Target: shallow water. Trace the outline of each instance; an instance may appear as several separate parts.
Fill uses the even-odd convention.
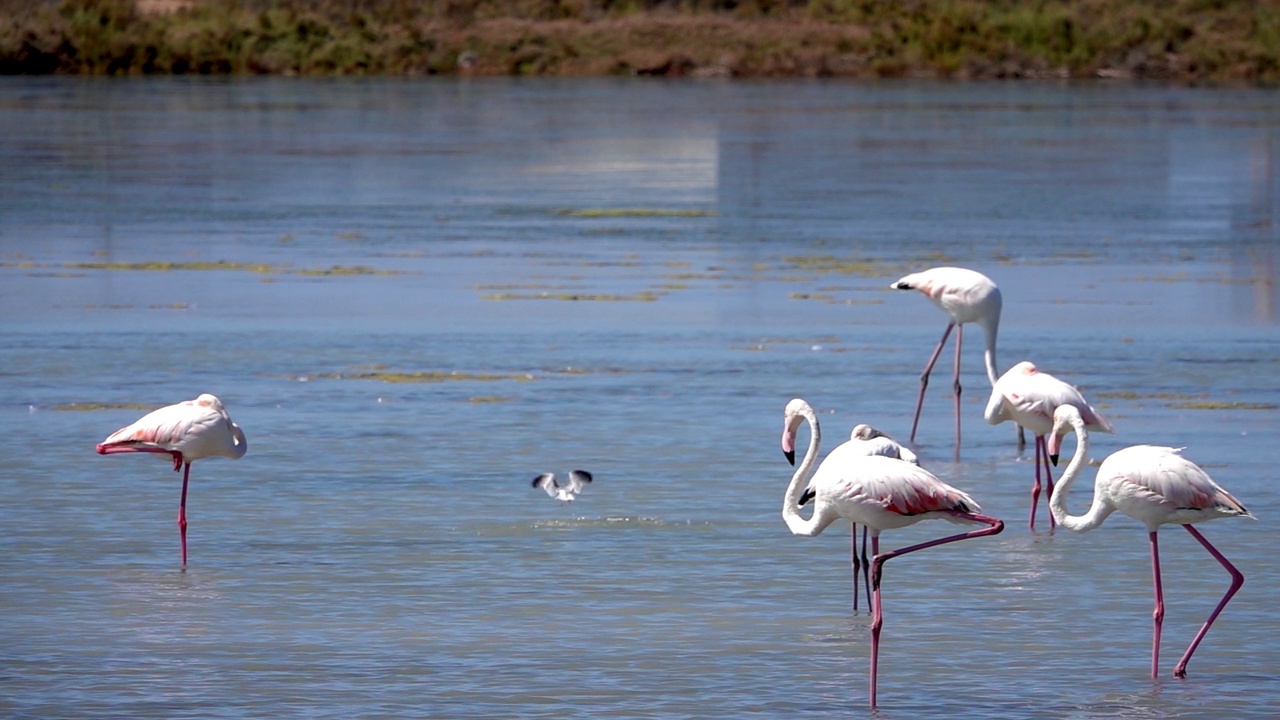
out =
[[[1030,454],[1016,454],[1013,428],[986,426],[980,331],[964,336],[964,446],[952,453],[949,348],[929,389],[917,447],[924,464],[1009,522],[1004,534],[924,551],[886,565],[879,718],[1269,717],[1280,700],[1275,523],[1280,325],[1280,97],[1272,92],[1107,85],[767,83],[57,80],[0,79],[0,430],[7,438],[0,494],[1,713],[8,717],[543,717],[866,716],[867,615],[850,613],[848,532],[838,524],[818,538],[791,537],[777,511],[790,471],[777,446],[784,404],[804,396],[821,411],[827,448],[862,420],[905,438],[921,368],[943,328],[943,316],[918,295],[888,291],[887,284],[909,270],[952,262],[988,272],[1004,290],[1000,366],[1027,359],[1081,387],[1119,432],[1093,439],[1096,458],[1135,442],[1181,446],[1260,518],[1202,526],[1248,579],[1194,656],[1186,681],[1167,676],[1228,579],[1186,532],[1163,531],[1166,607],[1161,679],[1148,679],[1152,579],[1143,527],[1119,515],[1089,535],[1027,531]],[[65,409],[76,404],[164,404],[214,391],[250,437],[244,459],[199,461],[192,470],[188,569],[178,568],[177,476],[154,459],[95,456],[93,445],[141,409]],[[597,480],[575,504],[559,505],[528,485],[537,472],[589,468]],[[927,523],[883,536],[892,548],[952,530]],[[376,373],[461,373],[441,382],[383,382]],[[1089,494],[1088,468],[1071,501],[1082,512]]]

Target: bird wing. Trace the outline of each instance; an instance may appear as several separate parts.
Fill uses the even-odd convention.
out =
[[[543,473],[534,478],[531,484],[532,487],[541,488],[551,497],[556,497],[558,486],[556,483],[554,473]]]
[[[1179,448],[1145,445],[1127,447],[1110,455],[1099,469],[1099,476],[1122,507],[1126,501],[1139,501],[1145,506],[1157,505],[1169,513],[1209,513],[1215,515],[1252,515],[1238,500],[1218,484],[1195,463],[1181,456]]]
[[[124,445],[150,447],[196,455],[194,451],[208,437],[208,431],[221,427],[228,430],[229,421],[216,409],[190,401],[186,401],[158,409],[144,416],[130,425],[118,430],[107,437],[99,446]]]
[[[824,467],[830,462],[839,475],[833,475],[828,492],[847,501],[872,504],[887,512],[903,516],[911,516],[934,512],[957,511],[971,513],[981,511],[980,506],[966,493],[945,483],[923,468],[903,460],[875,455],[860,455],[846,443],[833,451],[824,462]],[[825,494],[823,484],[828,481],[815,475],[811,485],[818,493]],[[849,447],[838,456],[836,452]]]
[[[577,494],[582,492],[586,485],[592,482],[593,479],[592,474],[584,470],[572,470],[569,474],[568,488],[570,492]]]

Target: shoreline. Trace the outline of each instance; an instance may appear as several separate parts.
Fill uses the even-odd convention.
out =
[[[984,2],[855,3],[833,0],[822,13],[810,6],[760,13],[667,7],[617,14],[602,11],[605,0],[583,0],[575,15],[548,19],[533,13],[499,16],[494,4],[476,0],[468,13],[448,15],[405,0],[370,0],[358,11],[334,0],[298,0],[268,4],[219,0],[60,0],[18,13],[18,0],[0,0],[0,73],[15,75],[430,75],[586,77],[642,75],[666,77],[772,78],[787,77],[977,79],[1147,79],[1186,84],[1215,83],[1280,84],[1280,0],[1222,3],[1220,8],[1192,2]]]

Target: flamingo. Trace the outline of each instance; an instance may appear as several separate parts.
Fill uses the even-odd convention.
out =
[[[563,502],[571,502],[584,490],[586,485],[592,482],[593,478],[590,472],[581,470],[570,471],[567,485],[561,486],[556,481],[554,473],[546,473],[538,475],[532,482],[532,487],[540,487],[546,491],[549,496]]]
[[[1029,527],[1034,532],[1036,510],[1041,489],[1041,466],[1046,478],[1046,492],[1052,496],[1054,487],[1045,438],[1052,426],[1055,408],[1065,405],[1073,405],[1078,409],[1090,430],[1113,433],[1111,424],[1088,404],[1080,391],[1073,386],[1047,373],[1040,372],[1032,362],[1024,361],[1012,367],[995,384],[983,416],[993,426],[1010,419],[1035,433],[1036,451],[1034,481],[1031,492]],[[1050,530],[1054,527],[1054,517],[1050,514]]]
[[[1155,601],[1151,666],[1151,677],[1157,677],[1160,641],[1164,610],[1157,532],[1162,524],[1180,524],[1225,568],[1232,578],[1230,587],[1199,630],[1174,668],[1173,676],[1185,678],[1188,661],[1214,621],[1244,582],[1244,576],[1191,524],[1224,517],[1244,517],[1256,519],[1237,499],[1217,484],[1196,464],[1182,457],[1178,448],[1143,445],[1127,447],[1108,456],[1097,470],[1093,502],[1084,516],[1069,516],[1066,506],[1068,492],[1088,454],[1088,424],[1076,406],[1062,405],[1055,410],[1052,432],[1046,444],[1050,457],[1056,465],[1062,435],[1074,431],[1077,437],[1076,451],[1049,499],[1050,511],[1061,526],[1078,533],[1098,528],[1109,515],[1118,510],[1144,523],[1147,528],[1151,552]]]
[[[918,459],[915,453],[872,426],[864,423],[854,426],[849,440],[844,445],[854,445],[857,454],[866,455],[875,455],[899,459],[918,465]],[[853,612],[858,613],[859,597],[859,588],[858,577],[862,575],[868,600],[871,596],[869,573],[870,565],[867,553],[868,537],[867,528],[863,528],[861,560],[859,556],[857,542],[857,523],[852,523],[851,528],[851,562],[853,570]],[[806,489],[801,499],[802,507],[811,502],[814,494],[810,489]]]
[[[233,422],[219,398],[206,392],[195,399],[164,407],[147,414],[132,424],[114,432],[95,448],[99,454],[139,452],[171,455],[174,470],[185,468],[178,516],[183,566],[187,565],[186,520],[185,508],[191,463],[199,459],[218,456],[240,459],[247,450],[247,441],[241,428]]]
[[[818,454],[820,431],[816,414],[803,399],[792,399],[785,408],[782,449],[789,462],[794,462],[795,437],[800,423],[806,420],[810,427],[810,443],[801,463],[794,473],[783,500],[782,517],[794,535],[816,536],[838,519],[844,518],[870,529],[873,556],[870,571],[872,613],[869,699],[872,708],[877,704],[877,673],[880,631],[883,621],[880,589],[882,566],[889,559],[934,546],[974,537],[997,534],[1003,530],[1003,521],[979,513],[980,507],[969,495],[946,484],[924,469],[900,459],[860,454],[856,445],[845,443],[833,450],[821,463],[809,484],[815,507],[808,521],[799,515],[800,501]],[[881,530],[905,527],[934,517],[955,522],[982,524],[986,527],[924,542],[884,553],[880,553],[879,540]]]
[[[904,276],[890,285],[891,289],[918,290],[938,307],[949,315],[951,319],[920,377],[920,389],[909,441],[914,443],[929,376],[940,355],[953,328],[957,331],[954,367],[954,380],[956,447],[958,452],[961,436],[960,403],[962,390],[960,380],[960,360],[964,324],[974,322],[983,328],[986,344],[984,356],[988,378],[992,385],[996,384],[997,375],[996,348],[999,320],[1002,308],[1002,295],[996,284],[989,277],[970,269],[955,267],[937,267]],[[1021,430],[1019,432],[1019,448],[1022,442]]]

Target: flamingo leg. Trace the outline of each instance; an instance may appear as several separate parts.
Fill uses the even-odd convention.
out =
[[[1207,619],[1194,638],[1188,648],[1175,667],[1173,673],[1175,677],[1181,678],[1185,677],[1187,663],[1212,624],[1233,596],[1244,583],[1244,575],[1231,563],[1198,531],[1190,525],[1182,525],[1186,530],[1202,544],[1205,548],[1232,576],[1231,586]]]
[[[870,628],[871,637],[869,693],[870,707],[874,709],[877,705],[877,688],[879,641],[883,619],[880,586],[880,566],[882,562],[879,546],[879,537],[878,533],[871,536],[873,558],[871,610],[872,614],[872,622]]]
[[[857,536],[857,524],[852,522],[851,529],[851,560],[853,576],[853,612],[856,616],[859,608],[859,581],[861,573],[861,565],[858,553]]]
[[[920,415],[929,377],[952,330],[956,323],[953,321],[947,325],[941,339],[924,369],[920,378],[921,385],[910,437],[910,441],[914,443]]]
[[[1158,539],[1157,532],[1151,531],[1149,537],[1151,551],[1153,580],[1155,599],[1155,605],[1153,613],[1153,633],[1151,667],[1151,677],[1155,679],[1158,675],[1159,652],[1164,611],[1163,595],[1158,547]]]
[[[1031,492],[1031,506],[1028,527],[1033,533],[1035,529],[1035,519],[1038,502],[1041,491],[1041,481],[1042,451],[1044,447],[1044,441],[1042,436],[1037,435],[1035,441],[1035,474],[1034,481]]]
[[[1017,452],[1020,454],[1025,448],[1026,442],[1024,429],[1021,425],[1017,425]]]
[[[876,694],[880,630],[883,622],[880,588],[883,564],[890,559],[913,552],[940,545],[971,538],[998,534],[1003,531],[1004,523],[999,519],[975,513],[951,511],[951,515],[986,524],[986,527],[936,539],[880,554],[878,534],[872,535],[873,553],[871,568],[872,606],[870,675],[870,699],[871,707],[876,707]]]
[[[187,543],[186,539],[187,527],[187,523],[185,510],[187,495],[190,463],[186,463],[184,473],[183,483],[178,516],[178,525],[180,532],[182,559],[182,564],[184,568],[187,563]]]
[[[958,459],[959,450],[961,443],[961,399],[962,389],[960,379],[960,373],[961,351],[963,335],[963,324],[959,324],[956,329],[957,337],[955,348],[954,371],[953,387],[954,393],[955,421],[955,451]]]
[[[1038,441],[1042,447],[1041,455],[1043,459],[1045,474],[1045,485],[1046,501],[1051,498],[1054,490],[1054,481],[1052,475],[1052,470],[1047,445],[1047,439],[1043,436],[1039,436]],[[1049,514],[1049,521],[1050,533],[1055,529],[1056,523],[1051,512]]]
[[[868,600],[870,603],[871,591],[869,573],[871,565],[867,552],[868,540],[868,528],[864,525],[863,529],[862,544],[862,555],[863,579]]]

